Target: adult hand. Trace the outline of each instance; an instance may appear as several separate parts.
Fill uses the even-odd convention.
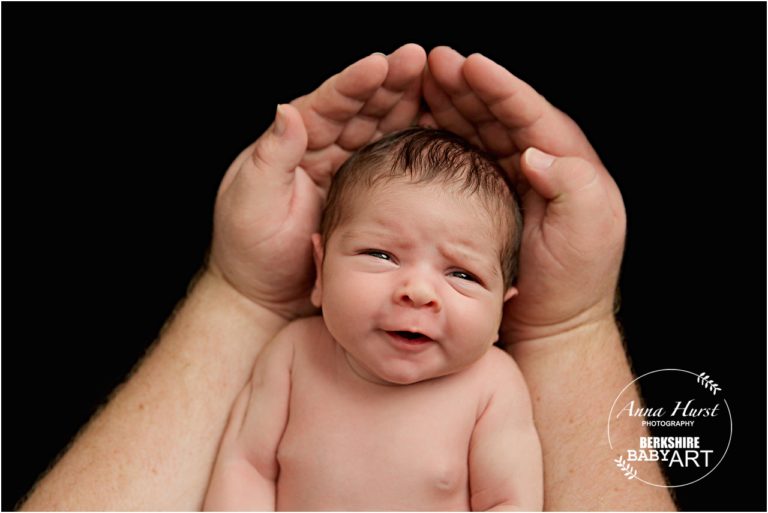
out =
[[[309,313],[313,310],[308,298],[313,281],[313,268],[310,237],[318,228],[323,200],[333,174],[352,151],[378,138],[384,133],[408,126],[417,118],[421,93],[421,76],[426,57],[424,49],[409,43],[388,56],[374,54],[362,59],[326,81],[315,91],[288,104],[278,106],[276,117],[271,128],[238,156],[224,176],[218,193],[214,216],[214,233],[209,265],[211,273],[222,278],[245,297],[287,319]]]
[[[438,47],[430,52],[422,89],[432,113],[421,116],[420,124],[434,124],[454,132],[495,154],[519,186],[524,210],[524,228],[520,259],[519,296],[507,306],[502,327],[502,337],[510,342],[551,336],[596,321],[613,317],[613,304],[625,237],[626,220],[623,202],[618,188],[583,133],[572,119],[557,109],[527,84],[480,53],[465,57],[447,47]]]

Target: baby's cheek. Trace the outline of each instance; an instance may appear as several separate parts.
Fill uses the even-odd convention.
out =
[[[382,299],[382,287],[378,280],[374,279],[369,275],[358,275],[354,273],[349,273],[342,279],[334,280],[328,287],[324,296],[323,312],[326,316],[331,315],[338,320],[359,325],[363,325],[375,314]]]
[[[451,316],[450,321],[454,330],[460,335],[461,340],[466,340],[468,343],[476,345],[484,345],[493,343],[496,337],[501,319],[501,306],[484,302],[474,302],[468,305],[464,305],[460,308],[456,308]]]
[[[381,277],[381,274],[363,274],[355,282],[354,286],[357,298],[362,302],[366,303],[379,302],[387,299],[386,287],[385,284],[386,280]]]

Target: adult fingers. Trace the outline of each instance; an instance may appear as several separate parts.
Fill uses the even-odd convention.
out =
[[[401,47],[387,57],[389,66],[387,76],[382,86],[367,102],[361,113],[365,115],[381,116],[390,112],[393,107],[399,104],[403,96],[407,93],[409,97],[413,96],[414,91],[418,93],[421,80],[421,76],[426,60],[426,53],[422,47],[411,43]]]
[[[322,189],[327,191],[333,176],[336,171],[349,157],[351,152],[335,144],[332,144],[322,149],[314,151],[307,152],[304,156],[300,164],[316,184]]]
[[[517,151],[517,147],[512,140],[507,128],[499,122],[486,104],[474,92],[472,88],[464,78],[463,69],[466,59],[456,51],[448,47],[437,47],[430,53],[429,60],[430,70],[434,78],[435,86],[440,89],[442,96],[441,106],[445,124],[451,124],[451,118],[461,118],[463,122],[471,125],[480,146],[500,156],[507,156]]]
[[[381,120],[378,130],[384,134],[412,125],[421,108],[422,88],[422,77],[426,62],[426,53],[422,47],[414,44],[410,44],[403,47],[390,57],[390,73],[392,81],[388,78],[384,86],[389,90],[401,91],[401,93],[389,111]],[[400,71],[398,76],[395,71]]]
[[[423,93],[424,99],[429,108],[430,120],[434,121],[437,127],[450,131],[462,137],[477,146],[485,149],[485,147],[480,139],[475,126],[469,121],[455,108],[450,97],[441,87],[437,82],[428,68],[425,72],[423,80]]]
[[[450,98],[455,109],[467,120],[474,123],[494,120],[493,114],[489,111],[488,107],[473,91],[471,87],[464,78],[463,69],[466,60],[464,56],[449,47],[443,46],[434,48],[431,52],[428,59],[430,72],[444,93]]]
[[[357,115],[351,118],[343,129],[336,142],[343,149],[352,151],[375,139],[378,131],[384,133],[408,126],[418,111],[421,93],[421,75],[426,59],[426,52],[417,44],[405,44],[387,57],[388,71],[385,81],[366,101]]]
[[[475,127],[454,105],[450,95],[435,75],[436,71],[445,80],[446,76],[452,75],[449,69],[457,66],[460,68],[463,58],[451,50],[452,53],[443,52],[446,58],[457,62],[445,63],[444,59],[440,59],[441,53],[435,49],[430,52],[428,59],[428,67],[424,70],[423,83],[423,93],[424,99],[429,107],[431,116],[437,123],[439,127],[450,131],[478,145],[479,141]]]
[[[346,125],[347,121],[358,114],[365,104],[378,90],[387,78],[388,62],[386,56],[376,53],[364,58],[349,66],[326,81],[313,92],[291,102],[301,113],[308,135],[308,146],[310,150],[325,147],[335,142]]]
[[[586,159],[598,166],[602,166],[599,158],[583,133],[576,123],[552,105],[532,87],[490,59],[480,54],[472,54],[465,60],[462,70],[463,76],[473,93],[484,103],[495,118],[508,130],[514,144],[520,149],[535,146],[549,153],[576,156]],[[464,112],[470,120],[485,120],[483,115]]]
[[[416,123],[417,125],[422,127],[437,128],[438,124],[430,112],[423,112],[419,114]]]

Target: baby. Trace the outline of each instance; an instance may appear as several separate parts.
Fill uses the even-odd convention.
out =
[[[337,173],[329,191],[320,233],[313,236],[317,278],[311,301],[322,310],[322,316],[298,320],[285,327],[263,350],[256,362],[251,380],[237,400],[221,444],[205,502],[205,510],[433,510],[542,509],[543,495],[541,449],[533,422],[529,394],[514,360],[495,346],[504,302],[516,295],[514,284],[522,224],[519,209],[502,168],[492,159],[452,133],[431,129],[413,128],[394,133],[356,152]]]

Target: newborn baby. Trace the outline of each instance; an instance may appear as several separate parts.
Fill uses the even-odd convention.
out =
[[[504,302],[513,297],[522,222],[517,202],[503,171],[494,160],[459,137],[441,130],[412,128],[388,136],[357,151],[337,172],[328,195],[320,233],[312,236],[318,276],[311,299],[323,315],[291,322],[264,348],[255,365],[252,378],[236,402],[222,441],[205,502],[205,510],[434,510],[541,509],[543,500],[541,449],[533,421],[529,395],[521,374],[510,356],[495,346]]]

